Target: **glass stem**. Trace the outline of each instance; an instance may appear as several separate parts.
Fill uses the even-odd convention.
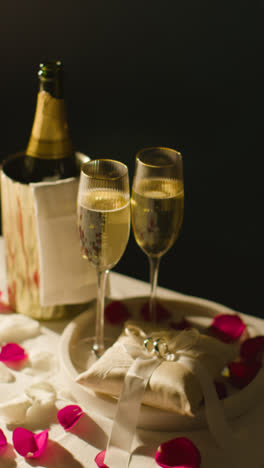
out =
[[[95,340],[94,349],[97,355],[100,356],[103,354],[104,350],[104,312],[105,292],[106,280],[109,270],[102,271],[97,271],[97,302],[96,319]]]
[[[150,292],[149,307],[150,320],[155,322],[157,320],[156,313],[156,293],[158,276],[160,260],[160,257],[149,256],[150,272],[150,284],[151,288]]]

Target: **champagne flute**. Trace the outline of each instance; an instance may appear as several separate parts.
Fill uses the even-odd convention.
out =
[[[95,336],[87,339],[89,343],[92,354],[99,358],[107,346],[107,341],[104,337],[104,305],[106,278],[109,271],[118,263],[126,248],[130,231],[130,199],[128,170],[127,166],[120,162],[108,159],[95,159],[84,164],[81,170],[77,203],[78,226],[82,256],[90,262],[97,272],[97,302],[96,313]]]
[[[133,177],[131,201],[132,226],[136,242],[146,255],[148,256],[150,265],[150,283],[151,287],[149,303],[149,312],[150,320],[156,321],[156,293],[160,260],[163,255],[172,247],[178,236],[183,221],[184,201],[184,192],[182,158],[181,154],[173,149],[161,147],[153,147],[140,150],[136,156],[135,172]]]

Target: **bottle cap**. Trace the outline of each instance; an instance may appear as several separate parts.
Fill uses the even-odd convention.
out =
[[[50,61],[40,63],[39,68],[38,74],[40,82],[40,89],[48,92],[57,98],[63,98],[63,67],[62,62],[58,60]]]
[[[57,61],[53,60],[55,61],[51,61],[40,63],[39,67],[39,71],[38,74],[41,79],[54,79],[55,76],[61,73],[62,73],[62,67],[63,69],[62,63],[61,61]]]

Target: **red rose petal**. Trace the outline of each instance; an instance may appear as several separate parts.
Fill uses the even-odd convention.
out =
[[[264,355],[264,336],[258,335],[260,336],[252,337],[254,338],[249,338],[243,342],[240,348],[240,356],[245,360],[253,360],[262,361],[263,353]]]
[[[210,329],[214,336],[220,339],[225,342],[231,342],[239,339],[245,330],[247,328],[241,318],[237,315],[227,314],[221,314],[214,317],[214,318]]]
[[[224,382],[219,381],[215,381],[214,383],[217,394],[219,398],[219,399],[223,399],[227,397],[227,390],[225,385]]]
[[[27,358],[28,357],[26,352],[25,351],[22,347],[15,343],[8,343],[4,345],[3,345],[1,349],[0,356],[0,361],[5,362],[14,362],[21,361]]]
[[[171,440],[160,445],[158,451],[156,452],[155,459],[158,465],[159,465],[163,468],[199,468],[201,463],[201,458],[200,453],[196,446],[192,442],[192,441],[185,437],[180,437]]]
[[[171,315],[170,311],[164,307],[160,302],[156,303],[156,320],[157,322],[164,321],[169,319]],[[151,319],[150,317],[149,302],[145,302],[147,303],[144,303],[140,311],[140,313],[142,317],[145,321],[150,321]]]
[[[113,325],[119,324],[124,322],[125,321],[129,318],[131,314],[129,312],[127,308],[122,302],[118,301],[112,301],[112,302],[108,304],[105,308],[105,317],[107,321]]]
[[[261,363],[256,361],[245,362],[247,361],[234,361],[228,364],[228,368],[230,373],[230,381],[232,385],[240,389],[244,388],[246,386],[254,379],[258,372],[261,367]]]
[[[170,323],[170,327],[176,330],[184,330],[190,328],[191,328],[191,324],[184,318],[179,322],[176,322],[174,321]]]
[[[62,425],[65,430],[70,430],[78,421],[84,413],[81,408],[77,405],[68,405],[58,411],[57,416],[59,423]]]
[[[43,431],[40,433],[36,434],[24,428],[18,427],[13,432],[13,444],[16,451],[21,455],[28,458],[36,458],[40,456],[46,448],[48,440],[48,429]]]
[[[0,447],[2,447],[6,445],[7,445],[7,440],[5,435],[2,430],[1,428],[0,431]]]
[[[109,468],[108,466],[104,464],[104,460],[106,452],[105,450],[100,452],[96,455],[96,456],[94,460],[98,467],[101,468]]]

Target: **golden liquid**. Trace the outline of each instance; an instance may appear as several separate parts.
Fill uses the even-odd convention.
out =
[[[173,245],[177,238],[183,221],[184,201],[184,194],[183,183],[181,180],[151,178],[150,180],[146,178],[139,181],[132,189],[131,207],[132,215],[132,225],[136,241],[141,248],[147,255],[158,256],[162,255]]]
[[[84,258],[88,259],[94,266],[101,270],[110,269],[119,261],[125,250],[128,241],[130,230],[130,212],[129,197],[118,191],[107,189],[95,189],[82,194],[81,199],[78,205],[78,223],[82,254]]]

